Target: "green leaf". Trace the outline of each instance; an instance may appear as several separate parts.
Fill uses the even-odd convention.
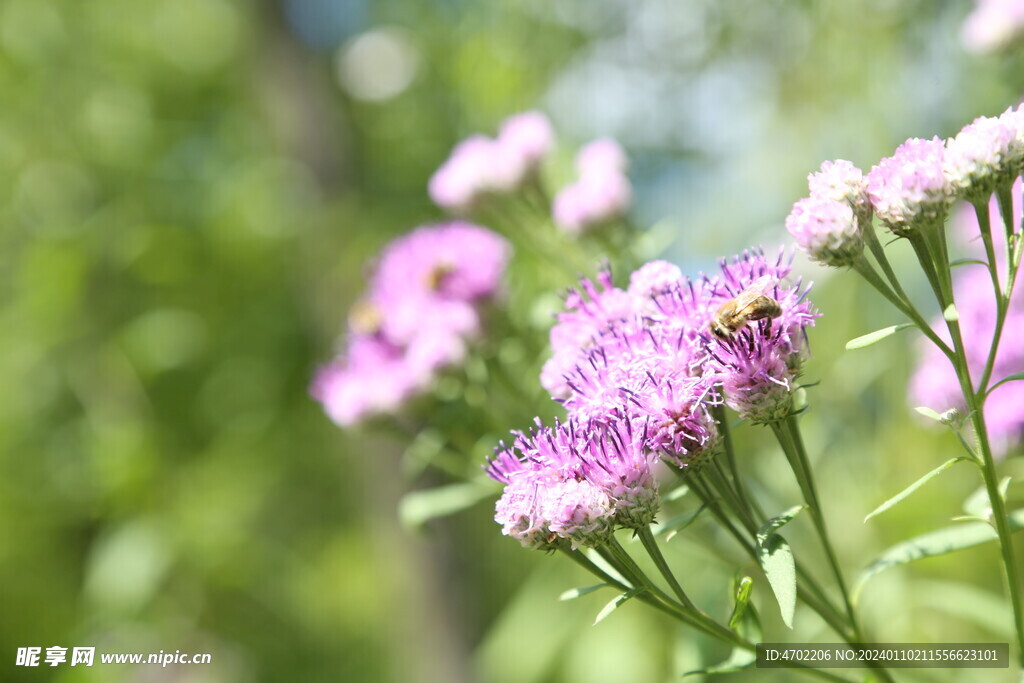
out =
[[[981,486],[968,497],[964,502],[963,509],[967,514],[967,516],[972,517],[986,521],[989,521],[991,513],[991,504],[988,496],[988,492],[986,486]],[[1005,503],[1007,491],[1012,477],[1004,477],[997,487]]]
[[[966,258],[962,258],[953,261],[949,264],[951,268],[966,265],[973,264],[982,265],[988,267],[987,262],[975,259]]]
[[[786,626],[792,629],[797,597],[797,587],[795,561],[788,542],[775,531],[786,524],[807,507],[803,505],[794,507],[767,521],[757,532],[758,554],[758,561],[768,580],[780,609],[781,616]]]
[[[908,497],[930,480],[938,475],[958,462],[968,460],[964,457],[956,457],[949,460],[927,473],[910,485],[883,503],[863,519],[865,523],[873,517],[893,507]],[[916,409],[920,412],[920,408]]]
[[[751,593],[754,583],[752,577],[744,576],[734,585],[734,607],[728,623],[729,627],[751,642],[757,642],[761,640],[760,624],[753,606],[750,602]],[[734,672],[748,667],[756,661],[756,653],[737,647],[732,650],[728,659],[716,665],[697,670],[686,672],[684,676],[703,674],[714,674]]]
[[[1002,638],[1013,638],[1011,626],[1013,622],[1012,610],[1006,598],[997,592],[993,592],[968,584],[956,582],[932,581],[916,578],[910,586],[916,598],[912,602],[915,606],[926,607],[975,624],[980,627]]]
[[[632,589],[625,593],[619,595],[606,604],[598,614],[592,625],[597,625],[617,608],[644,590],[646,590],[642,587]]]
[[[690,490],[688,485],[683,484],[674,489],[663,497],[664,500],[670,502],[678,500],[682,498],[688,494]]]
[[[849,341],[846,345],[846,350],[854,350],[864,348],[883,340],[892,335],[907,328],[914,327],[913,323],[902,323],[904,324],[895,325],[880,329]]]
[[[955,304],[951,303],[943,312],[943,316],[946,321],[951,322],[957,322],[959,319],[959,315],[957,310]]]
[[[1024,372],[1020,372],[1008,376],[1000,380],[991,386],[986,390],[986,396],[990,395],[994,389],[1003,384],[1013,381],[1017,381],[1024,380]]]
[[[729,658],[722,663],[702,669],[686,672],[683,677],[694,675],[706,675],[728,673],[735,672],[749,667],[755,663],[756,659],[756,653],[738,647],[733,649]]]
[[[943,422],[942,415],[932,409],[925,406],[919,406],[914,408],[914,410],[923,416],[938,422]]]
[[[778,515],[770,519],[758,530],[757,534],[758,544],[762,543],[764,539],[788,523],[804,510],[808,508],[807,504],[792,507]]]
[[[449,515],[467,509],[487,497],[495,494],[496,490],[494,486],[478,482],[468,482],[455,484],[412,492],[404,496],[399,503],[399,516],[402,524],[414,530],[432,519]]]
[[[707,504],[702,504],[697,510],[691,513],[684,513],[676,516],[668,520],[657,528],[654,532],[656,536],[664,535],[666,542],[670,541],[674,536],[689,527],[700,515],[707,507]]]
[[[562,593],[559,597],[559,601],[568,601],[578,598],[605,587],[609,587],[611,584],[603,583],[584,587],[578,587],[570,589]]]
[[[920,535],[890,547],[869,566],[860,577],[853,591],[855,601],[870,579],[889,568],[922,559],[951,553],[986,543],[996,539],[997,535],[990,524],[979,522],[967,522]],[[1017,510],[1009,514],[1010,529],[1015,532],[1024,528],[1024,510]]]
[[[749,577],[743,577],[736,588],[735,593],[735,602],[733,611],[729,619],[728,624],[729,628],[736,630],[739,626],[748,606],[753,586],[753,580]]]

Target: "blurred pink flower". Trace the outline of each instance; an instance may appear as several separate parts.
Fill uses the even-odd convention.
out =
[[[967,16],[961,29],[961,40],[968,51],[975,53],[987,53],[996,51],[1005,47],[1018,38],[1024,26],[1024,4],[1019,0],[976,0],[975,9]]]
[[[470,211],[489,194],[501,194],[514,192],[535,173],[554,144],[554,133],[548,120],[541,112],[531,111],[509,117],[502,124],[496,139],[481,135],[474,135],[456,145],[446,160],[431,177],[428,184],[428,192],[434,203],[454,213]]]
[[[583,147],[577,155],[577,166],[580,176],[578,180],[562,189],[555,197],[552,210],[556,224],[566,232],[575,235],[619,217],[625,213],[632,201],[632,187],[625,173],[627,164],[625,155],[619,144],[609,139],[599,139]]]

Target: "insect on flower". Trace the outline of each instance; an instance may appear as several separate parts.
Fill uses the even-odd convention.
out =
[[[745,327],[746,323],[767,318],[771,319],[779,317],[782,312],[779,302],[765,294],[776,283],[776,279],[770,275],[764,275],[740,292],[736,297],[725,302],[718,308],[709,329],[717,338],[728,339]]]

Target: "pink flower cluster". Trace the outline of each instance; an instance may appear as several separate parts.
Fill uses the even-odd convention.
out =
[[[609,139],[599,139],[584,146],[577,155],[576,165],[579,176],[578,180],[564,188],[556,195],[553,205],[553,213],[556,224],[568,234],[577,235],[622,216],[628,208],[632,200],[632,187],[626,174],[628,163],[625,153],[616,141]]]
[[[454,213],[472,211],[486,196],[513,192],[534,175],[554,144],[554,135],[549,120],[540,112],[530,111],[510,117],[503,122],[496,138],[476,134],[455,146],[448,158],[431,177],[428,187],[429,196],[439,206]]]
[[[950,204],[957,197],[973,202],[985,201],[998,187],[1008,187],[1024,166],[1024,106],[1009,109],[998,117],[979,117],[949,140],[912,138],[900,145],[892,156],[880,160],[866,176],[848,161],[825,162],[820,172],[809,177],[810,197],[797,201],[785,224],[800,248],[814,260],[829,266],[851,266],[864,250],[864,230],[868,229],[872,211],[896,236],[910,236],[924,224],[943,219]]]
[[[506,484],[506,493],[498,504],[497,518],[507,533],[534,547],[564,537],[575,543],[592,543],[617,525],[644,524],[657,508],[656,499],[656,482],[647,475],[654,461],[663,456],[681,467],[694,466],[717,451],[719,432],[710,408],[725,402],[743,417],[762,424],[785,418],[791,411],[794,381],[808,352],[805,331],[817,315],[800,284],[787,284],[791,264],[782,254],[771,260],[758,250],[721,262],[719,274],[689,280],[672,264],[653,261],[632,274],[629,289],[615,288],[610,273],[602,272],[595,283],[585,279],[566,299],[566,308],[551,331],[552,358],[543,368],[542,383],[568,410],[569,423],[517,439],[518,457],[503,448],[489,469],[491,476]],[[565,461],[580,461],[580,438],[590,449],[617,454],[616,463],[628,463],[644,486],[616,481],[612,486],[598,489],[576,486],[585,479]],[[746,321],[761,296],[779,306],[776,316]],[[719,336],[710,331],[723,306],[731,306],[730,334]],[[621,474],[621,470],[603,464],[596,471]],[[631,517],[622,510],[644,510],[642,515]],[[542,440],[546,454],[537,455]],[[574,481],[570,490],[561,484]]]
[[[823,162],[820,172],[808,176],[810,196],[797,202],[786,221],[786,227],[799,246],[812,259],[824,265],[835,266],[851,265],[863,250],[865,223],[870,220],[871,210],[867,194],[867,184],[861,171],[848,161]]]
[[[427,389],[440,369],[463,360],[467,341],[480,331],[480,306],[498,292],[510,251],[505,239],[481,227],[463,222],[421,227],[389,244],[383,251],[370,280],[370,289],[349,314],[346,352],[318,372],[309,391],[338,425],[348,426],[377,415],[394,413],[409,399]]]

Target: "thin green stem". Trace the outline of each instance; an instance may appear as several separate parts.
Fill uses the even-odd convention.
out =
[[[913,307],[887,257],[883,246],[879,240],[873,225],[870,221],[864,231],[865,238],[868,246],[896,294],[903,301],[911,308]]]
[[[752,510],[760,518],[764,517],[756,501],[746,491],[738,465],[727,414],[724,405],[719,404],[711,407],[712,416],[718,425],[718,431],[722,438],[722,444],[725,452],[727,465],[731,474],[731,478],[738,495]]]
[[[982,458],[982,474],[992,511],[992,516],[999,540],[1005,576],[1013,612],[1019,661],[1024,667],[1024,603],[1022,599],[1022,589],[1005,502],[999,489],[999,479],[990,445],[984,413],[984,399],[974,387],[958,320],[947,320],[947,325],[953,342],[955,355],[953,363],[976,435]]]
[[[808,505],[814,525],[841,593],[848,620],[856,638],[862,640],[861,633],[840,566],[829,536],[813,478],[811,467],[804,448],[795,417],[789,416],[782,421],[772,424],[773,430],[787,456]]]
[[[868,261],[862,258],[853,264],[853,268],[870,284],[902,313],[909,318],[920,331],[948,358],[952,358],[952,351],[946,343],[939,338],[931,327],[923,318],[910,301],[902,298],[891,290],[875,271]]]
[[[840,591],[854,642],[865,643],[862,630],[859,625],[839,562],[830,538],[814,482],[812,470],[795,417],[791,415],[781,421],[772,425],[780,444],[785,452],[800,486],[827,559]],[[892,681],[891,675],[882,665],[872,666],[876,674],[885,681]]]
[[[698,609],[682,588],[665,559],[648,525],[641,528],[637,531],[639,538],[656,566],[675,594],[681,604],[693,610]]]
[[[849,633],[848,626],[830,602],[822,589],[801,564],[797,561],[796,568],[799,578],[803,585],[798,586],[798,597],[816,612],[847,642],[855,642]],[[758,550],[748,538],[739,531],[718,504],[717,500],[701,479],[693,476],[688,478],[690,487],[727,531],[731,534],[754,562],[759,564]],[[751,539],[755,538],[756,531],[749,534]]]

